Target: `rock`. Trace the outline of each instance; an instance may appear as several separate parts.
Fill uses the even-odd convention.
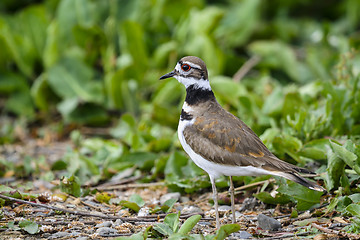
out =
[[[72,208],[75,209],[76,207],[76,205],[72,204],[66,204],[67,209],[68,208]]]
[[[119,198],[112,198],[109,200],[109,204],[119,205],[121,201],[121,199]]]
[[[190,198],[186,196],[181,196],[180,198],[180,202],[183,203],[189,202],[190,200]]]
[[[112,221],[107,221],[100,223],[95,226],[95,228],[107,227],[111,227],[113,225]]]
[[[235,211],[235,218],[239,218],[244,215],[238,211]]]
[[[124,223],[123,222],[121,219],[117,219],[114,223],[114,226],[119,226]]]
[[[178,201],[181,195],[179,192],[175,192],[173,193],[168,193],[160,197],[160,204],[163,205],[167,200],[172,199],[176,199]]]
[[[182,211],[184,207],[185,206],[178,205],[173,207],[176,209],[174,210],[178,211],[182,212]]]
[[[150,215],[150,208],[148,207],[143,207],[139,210],[138,214],[139,218],[141,216],[146,216]]]
[[[48,238],[50,239],[65,238],[67,238],[71,236],[71,233],[67,232],[57,232],[53,234]]]
[[[231,210],[231,206],[223,205],[222,205],[218,207],[218,211],[220,212],[224,212],[229,211]]]
[[[237,219],[243,216],[245,216],[238,211],[235,211],[235,219]],[[229,217],[232,218],[232,213],[230,213]]]
[[[183,214],[196,213],[201,213],[203,212],[202,209],[198,208],[200,207],[192,206],[186,206],[182,209],[181,213]]]
[[[229,239],[248,239],[252,238],[252,235],[249,233],[245,231],[242,231],[234,233],[229,236]]]
[[[263,214],[259,214],[257,218],[258,222],[258,226],[262,229],[265,230],[269,230],[273,231],[278,229],[281,228],[281,223],[277,220],[271,217],[269,217]]]
[[[113,235],[117,234],[117,230],[114,229],[109,227],[103,227],[101,228],[100,228],[95,232],[99,233],[97,234],[103,237],[111,237]]]
[[[252,198],[248,198],[244,199],[243,203],[242,203],[239,211],[241,212],[247,210],[253,210],[257,204],[257,202],[256,198],[250,197]]]

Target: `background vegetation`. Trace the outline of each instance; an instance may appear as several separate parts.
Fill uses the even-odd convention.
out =
[[[266,191],[256,196],[266,203],[293,202],[300,211],[324,203],[331,203],[326,211],[353,216],[353,225],[347,231],[359,232],[360,200],[360,77],[360,58],[358,50],[360,45],[360,2],[356,0],[333,1],[239,0],[218,1],[192,0],[171,1],[119,0],[56,0],[38,1],[0,1],[0,144],[24,143],[29,138],[46,138],[49,131],[56,133],[52,141],[64,140],[70,135],[75,147],[67,152],[64,157],[51,164],[42,158],[28,158],[19,164],[0,157],[0,176],[6,176],[42,178],[50,181],[65,176],[76,176],[81,184],[93,184],[109,179],[116,173],[135,166],[134,175],[143,175],[142,181],[165,181],[171,190],[181,190],[189,193],[203,189],[210,192],[208,177],[185,156],[175,134],[185,90],[176,80],[158,81],[159,77],[173,68],[180,57],[187,55],[200,56],[207,64],[213,89],[220,103],[227,109],[246,122],[261,138],[273,153],[283,160],[321,172],[317,180],[330,192],[325,199],[320,196],[307,198],[308,190],[280,179],[282,185],[276,198],[271,197]],[[237,177],[237,185],[258,181],[265,178]],[[244,77],[240,77],[238,70],[246,63],[254,63]],[[94,136],[95,129],[106,129],[100,136]],[[219,187],[226,187],[226,179],[219,179]],[[92,132],[88,137],[83,129]],[[272,183],[263,190],[273,188]]]

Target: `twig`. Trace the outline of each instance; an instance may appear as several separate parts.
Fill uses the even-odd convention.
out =
[[[142,175],[138,175],[140,176],[135,176],[128,178],[120,180],[122,181],[114,182],[108,182],[101,184],[100,185],[91,187],[92,191],[94,189],[100,190],[104,190],[111,187],[116,186],[127,184],[131,182],[133,182],[143,177]]]
[[[243,77],[257,64],[258,64],[261,59],[258,55],[255,55],[253,56],[241,66],[239,70],[234,74],[233,79],[234,82],[240,82]]]
[[[120,185],[112,186],[97,187],[93,187],[92,189],[103,190],[115,190],[131,188],[144,188],[158,186],[163,186],[166,184],[163,182],[154,182],[152,183],[142,183],[136,184],[136,183]]]
[[[107,128],[93,128],[85,127],[81,127],[81,130],[80,128],[81,133],[87,135],[92,136],[96,135],[94,136],[111,136],[110,132],[109,134],[109,129]]]
[[[283,235],[270,237],[262,238],[264,240],[270,240],[277,239],[290,238],[300,236],[304,236],[309,235],[309,232],[304,232],[300,233],[296,233],[286,234]]]
[[[111,219],[115,220],[120,219],[126,222],[151,222],[155,221],[161,217],[161,216],[165,216],[168,214],[154,215],[153,218],[149,218],[148,216],[144,217],[126,217],[114,216],[102,214],[98,214],[90,213],[82,211],[75,211],[61,208],[47,205],[43,204],[26,201],[19,199],[11,197],[6,196],[2,194],[0,194],[0,198],[6,199],[12,201],[18,202],[24,204],[32,205],[33,206],[45,208],[68,213],[76,215],[86,216],[91,217],[95,217],[105,219]],[[180,218],[187,218],[193,215],[197,215],[198,214],[203,216],[203,214],[201,213],[191,213],[189,214],[184,214],[180,215]]]
[[[360,239],[360,235],[356,234],[353,234],[340,231],[334,230],[324,227],[321,226],[315,223],[312,223],[311,226],[312,226],[323,232],[330,234],[334,234],[340,236],[346,237],[350,239]]]
[[[85,202],[81,200],[80,199],[80,203],[88,207],[95,209],[99,211],[103,212],[105,211],[101,208]],[[74,199],[72,200],[77,200],[79,199],[71,195],[67,195],[68,197]]]
[[[127,220],[128,218],[121,217],[115,216],[104,215],[88,213],[88,212],[79,211],[75,211],[61,208],[47,205],[43,204],[26,201],[19,199],[10,197],[0,194],[0,198],[6,199],[8,200],[17,202],[34,206],[39,207],[50,209],[52,210],[64,212],[76,215],[80,215],[85,216],[111,219],[116,219]]]
[[[249,188],[254,187],[260,185],[262,185],[268,182],[269,183],[275,182],[275,179],[270,179],[262,181],[249,184],[239,187],[234,189],[236,195],[237,194],[240,193],[235,191],[239,191]],[[223,194],[227,193],[229,191],[224,191]]]

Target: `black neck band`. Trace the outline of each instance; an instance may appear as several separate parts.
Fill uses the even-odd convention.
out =
[[[199,88],[195,88],[194,85],[189,85],[191,86],[187,87],[186,92],[187,92],[185,101],[188,105],[192,105],[200,103],[208,100],[215,99],[214,93],[211,90]]]

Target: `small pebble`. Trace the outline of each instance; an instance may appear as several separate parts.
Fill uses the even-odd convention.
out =
[[[124,223],[123,222],[121,219],[117,219],[114,223],[114,226],[119,226]]]
[[[109,200],[109,204],[119,205],[121,201],[121,199],[119,198],[112,198]]]
[[[172,193],[168,193],[164,195],[163,194],[160,198],[160,204],[163,205],[167,200],[172,199],[176,199],[178,201],[180,198],[181,194],[178,192],[174,192]]]
[[[74,240],[87,240],[89,238],[87,237],[79,237]]]
[[[223,205],[222,205],[218,207],[218,211],[220,212],[229,211],[231,210],[231,206]]]
[[[265,230],[269,230],[273,231],[278,229],[281,228],[281,223],[277,220],[271,217],[269,217],[263,214],[259,214],[257,218],[258,222],[258,226],[262,229]]]
[[[76,208],[76,205],[72,204],[66,204],[66,207],[69,208],[74,208],[72,209]]]
[[[184,207],[180,205],[177,206],[174,206],[175,210],[177,211],[181,211],[181,213]]]
[[[201,213],[203,212],[201,208],[194,206],[186,206],[182,209],[181,213],[183,214],[196,213]]]
[[[150,208],[148,207],[143,207],[139,210],[138,214],[139,218],[141,216],[146,216],[150,215]]]
[[[229,236],[229,239],[248,239],[252,238],[252,235],[249,233],[245,231],[242,231],[234,233]]]
[[[248,198],[244,199],[243,203],[241,205],[240,212],[246,210],[253,210],[255,207],[257,203],[257,202],[256,198],[250,197],[252,198]]]
[[[71,233],[67,232],[57,232],[53,234],[48,238],[50,239],[65,238],[70,237],[71,235]]]
[[[189,202],[190,200],[190,198],[186,196],[181,196],[180,199],[181,204],[182,203]]]
[[[239,218],[244,215],[238,211],[235,211],[235,218]]]
[[[209,226],[213,224],[210,222],[199,221],[198,224],[202,226]]]
[[[107,227],[111,227],[113,225],[112,221],[107,221],[100,223],[95,226],[95,228]]]
[[[113,235],[117,234],[117,230],[114,229],[109,227],[101,227],[103,228],[99,228],[96,232],[99,233],[97,234],[103,237],[109,237]]]

